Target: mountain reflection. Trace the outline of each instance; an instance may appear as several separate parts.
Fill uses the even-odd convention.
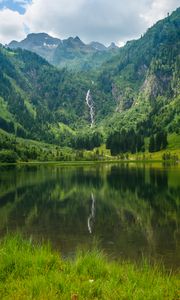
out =
[[[66,255],[72,254],[77,246],[91,245],[94,237],[100,241],[100,246],[108,253],[113,256],[138,260],[143,255],[162,260],[170,267],[178,267],[179,255],[179,233],[178,229],[179,223],[180,189],[180,169],[176,167],[163,168],[162,166],[120,164],[122,165],[99,165],[95,167],[69,167],[47,166],[4,167],[0,169],[0,232],[2,236],[8,231],[20,231],[27,236],[31,234],[37,239],[49,239],[55,248],[59,249]]]

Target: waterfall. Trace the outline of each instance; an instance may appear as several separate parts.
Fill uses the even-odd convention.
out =
[[[91,124],[91,128],[93,127],[94,121],[94,116],[95,114],[94,109],[94,105],[90,90],[88,90],[86,97],[86,103],[89,109],[90,113]]]
[[[93,220],[94,222],[95,216],[95,200],[93,192],[91,195],[92,203],[91,208],[91,212],[88,218],[88,230],[90,234],[92,234]]]

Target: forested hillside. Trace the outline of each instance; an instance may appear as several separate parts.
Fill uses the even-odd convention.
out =
[[[76,74],[76,76],[64,69],[58,70],[36,54],[21,49],[15,50],[11,50],[0,47],[0,54],[1,67],[0,72],[0,100],[1,114],[0,116],[1,128],[18,136],[63,144],[68,140],[68,136],[72,136],[77,128],[84,127],[89,125],[89,115],[88,108],[86,104],[86,95],[89,88],[93,89],[92,90],[96,113],[96,122],[102,119],[109,114],[113,112],[114,107],[114,103],[113,99],[100,90],[97,84],[85,74]]]
[[[112,57],[105,50],[107,57],[106,62],[98,64],[96,70],[91,68],[80,72],[74,72],[64,68],[58,69],[36,54],[23,49],[11,49],[0,46],[0,128],[15,136],[53,143],[63,146],[68,146],[78,149],[91,149],[95,146],[105,142],[112,151],[112,153],[144,151],[145,145],[144,140],[148,137],[152,142],[160,136],[162,141],[159,146],[155,145],[152,152],[166,148],[168,135],[172,133],[179,134],[180,124],[180,7],[174,13],[156,24],[145,33],[140,39],[128,42],[124,47],[117,50],[117,54]],[[87,96],[88,89],[90,90],[93,107],[94,125],[90,129],[90,113]],[[81,40],[77,38],[67,42],[79,44]],[[94,58],[89,56],[88,61],[89,66],[94,63]],[[62,55],[62,47],[58,49],[59,60]],[[102,45],[95,43],[91,47],[104,47]],[[128,140],[132,141],[128,144],[123,144]],[[105,52],[100,49],[99,53]],[[83,50],[85,45],[81,44]]]
[[[102,83],[102,89],[113,94],[117,104],[116,109],[117,113],[113,117],[116,124],[128,126],[142,122],[144,127],[147,121],[147,128],[154,131],[160,127],[164,127],[169,131],[174,131],[180,129],[180,103],[179,99],[180,85],[180,9],[177,9],[174,13],[156,24],[145,33],[139,40],[128,42],[125,47],[121,48],[118,55],[104,65],[103,71],[99,78]]]

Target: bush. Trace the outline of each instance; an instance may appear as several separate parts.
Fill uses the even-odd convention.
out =
[[[18,157],[18,155],[16,154],[17,153],[11,150],[1,150],[0,153],[0,162],[5,163],[15,163],[17,161]]]
[[[175,162],[177,162],[179,159],[177,154],[176,153],[172,154],[169,152],[165,152],[162,156],[163,161],[166,161],[171,160]]]

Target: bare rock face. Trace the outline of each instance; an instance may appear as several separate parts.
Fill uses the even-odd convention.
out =
[[[8,46],[9,48],[14,49],[20,48],[28,50],[36,53],[46,59],[50,62],[52,61],[52,57],[55,50],[61,42],[61,40],[57,38],[52,37],[45,33],[30,33],[32,34],[28,34],[26,38],[23,40],[19,42],[15,41],[10,42]]]
[[[158,76],[155,74],[150,74],[152,75],[148,75],[144,82],[144,83],[141,90],[147,99],[151,100],[155,100],[158,96],[162,96],[163,95],[165,90],[167,91],[167,88],[171,89],[170,84],[172,77],[170,76],[162,75]]]
[[[112,49],[110,50],[114,49],[118,49],[119,48],[113,41],[108,48],[108,49]]]
[[[106,46],[101,43],[97,42],[94,42],[94,41],[90,43],[89,46],[93,47],[95,50],[102,51],[107,51],[108,50]]]
[[[133,92],[131,88],[127,88],[123,90],[119,90],[121,89],[115,85],[113,85],[112,90],[113,97],[115,98],[117,104],[116,109],[117,112],[122,112],[131,108],[134,102]]]

